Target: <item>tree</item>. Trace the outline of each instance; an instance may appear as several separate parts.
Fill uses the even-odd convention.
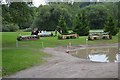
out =
[[[89,25],[90,29],[102,29],[105,23],[107,16],[106,8],[104,8],[101,4],[97,4],[95,5],[91,5],[82,9],[81,11],[85,13],[84,14],[88,17],[85,18],[89,21]]]
[[[63,31],[61,33],[63,34],[68,33],[67,30],[67,26],[63,16],[61,15],[59,20],[58,25],[61,29]]]
[[[76,20],[76,25],[73,31],[77,33],[77,34],[81,36],[85,36],[89,34],[88,22],[87,21],[84,13],[80,13],[82,14],[78,14],[78,16]]]
[[[8,3],[6,4],[2,4],[2,20],[3,22],[7,22],[11,24],[12,23],[14,23],[18,25],[20,29],[22,29],[29,28],[31,25],[33,21],[35,14],[34,12],[35,8],[30,6],[30,4],[33,4],[29,2],[10,2],[10,0],[5,1]]]
[[[33,28],[36,27],[42,30],[47,30],[52,31],[56,29],[57,28],[60,17],[61,14],[63,16],[67,26],[70,28],[72,28],[72,23],[73,25],[71,17],[71,13],[69,11],[71,10],[69,10],[67,5],[65,4],[59,4],[55,3],[57,4],[53,4],[41,6],[38,8],[38,12],[37,16],[34,21],[31,27]]]
[[[9,7],[9,11],[11,18],[11,22],[18,24],[18,27],[19,25],[20,29],[24,29],[30,27],[30,25],[31,25],[34,18],[34,10],[31,6],[30,8],[27,3],[23,2],[12,2]]]
[[[117,34],[119,30],[116,26],[117,26],[114,21],[112,17],[109,17],[107,21],[106,22],[104,29],[105,32],[109,32],[109,34],[114,36],[115,35]]]
[[[19,26],[17,24],[13,23],[11,23],[4,21],[2,27],[2,31],[5,32],[14,32],[18,30],[19,30]]]
[[[5,22],[3,21],[11,22],[11,18],[12,19],[10,14],[9,11],[9,7],[6,5],[2,5],[2,21]]]
[[[117,2],[117,5],[118,5],[118,27],[120,28],[120,2]],[[120,32],[119,32],[120,33]],[[119,34],[120,35],[120,34]]]

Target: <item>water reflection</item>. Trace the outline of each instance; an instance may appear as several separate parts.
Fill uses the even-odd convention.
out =
[[[120,58],[120,54],[118,54],[118,48],[116,47],[109,47],[105,48],[91,48],[87,49],[89,48],[79,50],[74,52],[70,52],[72,55],[80,58],[88,59],[92,61],[105,62],[120,62],[118,58],[119,56]]]

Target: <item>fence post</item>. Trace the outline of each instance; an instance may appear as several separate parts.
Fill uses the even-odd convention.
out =
[[[88,44],[88,39],[86,39],[86,48]]]
[[[86,39],[86,54],[88,54],[88,48],[87,47],[88,43],[88,39]],[[87,59],[89,58],[88,56]]]
[[[18,49],[18,41],[16,39],[16,46]]]
[[[71,42],[69,42],[69,47],[71,47]]]
[[[44,45],[42,41],[42,48],[44,48]]]
[[[66,53],[69,53],[69,45],[67,45],[67,48]]]

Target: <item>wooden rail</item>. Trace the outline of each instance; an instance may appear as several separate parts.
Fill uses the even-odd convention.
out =
[[[76,34],[70,34],[68,35],[61,35],[62,39],[73,38],[78,38],[78,35]]]

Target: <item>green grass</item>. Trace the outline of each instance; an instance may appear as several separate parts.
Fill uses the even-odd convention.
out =
[[[92,41],[88,41],[88,44],[96,45],[96,44],[100,45],[98,44],[104,44],[102,45],[107,44],[119,43],[118,42],[118,35],[114,36],[112,36],[112,39],[108,40],[104,40],[104,39]]]
[[[5,49],[1,50],[3,51],[3,56],[2,54],[3,60],[3,75],[8,75],[12,73],[16,72],[29,67],[37,64],[40,64],[46,61],[41,58],[44,57],[48,55],[42,52],[38,52],[40,51],[36,49],[30,50],[32,49],[26,49],[28,48],[24,49],[26,48],[22,49],[17,48],[19,49],[14,48],[12,49]]]
[[[16,47],[16,42],[17,34],[19,33],[15,32],[3,32],[2,37],[2,53],[3,61],[2,59],[3,65],[2,64],[3,68],[3,76],[9,75],[24,69],[32,66],[41,64],[42,63],[46,61],[42,58],[50,55],[47,55],[49,54],[44,53],[41,51],[42,47],[42,41],[44,45],[44,47],[53,47],[62,46],[66,46],[70,43],[68,42],[71,42],[73,46],[74,45],[86,44],[86,40],[87,36],[83,36],[77,39],[70,39],[62,40],[58,40],[57,37],[43,37],[38,40],[24,41],[19,41],[18,43],[18,47]],[[112,40],[102,40],[88,41],[88,44],[96,45],[97,44],[112,43],[110,44],[115,43],[119,42],[118,41],[118,37],[114,35]],[[24,32],[21,34],[26,35],[31,34],[28,32]]]
[[[30,46],[32,42],[33,41],[19,42],[19,45],[20,43],[19,47],[16,47],[16,40],[17,36],[15,32],[11,33],[13,32],[5,32],[7,33],[3,33],[2,36],[2,59],[3,65],[2,63],[3,73],[2,72],[3,76],[6,76],[19,71],[34,65],[40,64],[46,61],[42,58],[45,57],[49,56],[48,54],[44,53],[41,51],[39,50],[42,49],[38,47],[37,49],[34,45],[33,47]],[[23,45],[28,45],[27,47]],[[26,34],[30,34],[28,33],[23,33]]]

